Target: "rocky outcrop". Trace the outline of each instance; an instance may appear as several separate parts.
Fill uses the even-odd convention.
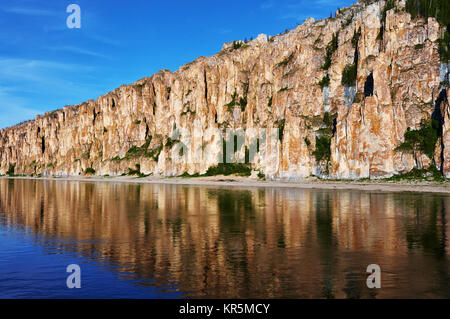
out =
[[[386,177],[409,171],[415,167],[424,168],[434,165],[450,178],[450,119],[448,77],[448,67],[440,62],[438,42],[442,30],[435,19],[413,19],[404,9],[404,3],[398,2],[397,7],[383,14],[384,1],[367,4],[361,2],[338,11],[335,18],[318,21],[309,19],[295,29],[273,37],[262,35],[248,43],[238,42],[225,44],[222,51],[211,57],[201,57],[173,72],[165,70],[130,85],[125,85],[97,99],[44,114],[31,121],[0,130],[0,174],[5,174],[13,166],[16,174],[65,176],[83,174],[90,167],[99,175],[120,175],[137,168],[141,173],[168,176],[202,173],[222,160],[223,141],[228,139],[226,130],[245,129],[245,145],[236,151],[236,158],[244,159],[246,149],[256,150],[250,155],[253,169],[264,173],[267,178],[300,179],[311,175],[345,179]],[[433,158],[419,152],[404,152],[395,150],[403,142],[406,129],[418,129],[423,121],[437,115],[442,127]],[[350,86],[343,84],[344,68],[354,64],[357,70],[355,83]],[[332,53],[330,68],[323,67],[328,45],[334,36],[338,36],[337,47]],[[319,151],[323,143],[329,150],[329,156],[320,156]],[[267,143],[262,143],[261,131],[267,134]]]

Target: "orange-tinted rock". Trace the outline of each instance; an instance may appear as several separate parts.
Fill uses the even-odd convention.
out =
[[[424,154],[414,155],[393,151],[402,143],[407,127],[418,128],[423,118],[429,119],[435,110],[435,103],[442,89],[438,48],[439,24],[433,19],[412,21],[410,15],[404,11],[387,11],[384,33],[380,39],[382,1],[368,5],[358,3],[339,12],[336,18],[318,21],[308,19],[304,24],[285,34],[268,38],[263,35],[237,49],[227,43],[222,51],[211,57],[201,57],[173,72],[165,70],[130,85],[124,85],[98,99],[45,114],[32,121],[0,130],[0,174],[4,174],[15,163],[15,174],[78,175],[90,166],[100,175],[120,175],[140,165],[141,172],[171,176],[186,173],[203,173],[221,160],[222,138],[220,132],[228,128],[253,129],[279,127],[284,119],[283,140],[267,150],[261,150],[254,158],[254,169],[263,171],[269,178],[299,179],[312,175],[326,176],[326,164],[317,162],[313,153],[316,146],[316,136],[320,136],[325,112],[337,113],[331,144],[331,161],[328,168],[329,176],[335,178],[376,178],[406,172],[417,166],[427,167],[432,163]],[[439,103],[444,121],[442,142],[436,164],[441,164],[445,174],[450,177],[450,116],[448,100]],[[353,62],[358,51],[356,99],[348,108],[345,102],[341,71]],[[322,69],[327,44],[339,30],[339,45],[332,57],[332,64],[328,71],[330,85],[323,91],[318,84],[327,72]],[[373,75],[373,95],[364,97],[366,79]],[[355,48],[352,39],[359,30],[361,35]],[[249,148],[252,136],[245,140]],[[148,146],[147,150],[133,148],[144,146]],[[181,145],[192,145],[183,151]]]

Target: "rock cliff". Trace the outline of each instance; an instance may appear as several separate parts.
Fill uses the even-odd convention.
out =
[[[241,160],[252,148],[251,167],[274,179],[300,179],[313,175],[323,177],[347,179],[387,177],[417,169],[435,167],[450,178],[450,121],[448,61],[442,61],[439,50],[439,43],[445,30],[434,18],[412,17],[401,0],[390,8],[382,1],[369,3],[365,1],[337,11],[335,17],[318,21],[308,19],[295,29],[276,36],[261,35],[246,43],[239,41],[225,44],[220,52],[210,57],[201,57],[174,72],[163,70],[149,78],[142,79],[131,85],[125,85],[97,99],[44,114],[31,121],[0,130],[0,174],[10,173],[43,176],[68,176],[89,173],[114,176],[136,171],[146,174],[169,176],[188,174],[202,174],[221,161],[228,130],[245,130],[244,145],[235,150]],[[420,137],[428,122],[436,133],[431,152],[407,138],[415,132]],[[273,137],[269,147],[262,147],[261,131]]]

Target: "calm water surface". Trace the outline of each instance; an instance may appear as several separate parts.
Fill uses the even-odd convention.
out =
[[[450,298],[449,232],[450,196],[433,194],[401,193],[371,193],[355,191],[331,191],[327,190],[210,188],[193,186],[22,180],[0,179],[0,298],[199,298],[203,297],[234,298]],[[82,289],[66,289],[66,266],[74,263],[79,264],[82,272]],[[382,271],[382,289],[371,290],[366,287],[366,269],[369,264],[379,264]]]

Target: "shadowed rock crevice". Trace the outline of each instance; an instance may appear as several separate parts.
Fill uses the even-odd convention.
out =
[[[146,140],[148,138],[149,134],[149,126],[146,121],[145,119],[146,125],[146,129],[145,134]]]
[[[41,149],[43,155],[45,152],[46,147],[45,146],[45,137],[42,137],[41,140]]]
[[[364,85],[364,96],[366,97],[373,96],[374,86],[373,72],[371,72],[369,76],[368,76]]]
[[[334,137],[336,133],[337,127],[337,114],[333,116],[332,129],[332,137]]]
[[[443,128],[445,121],[441,108],[442,104],[447,100],[447,93],[445,89],[442,90],[441,90],[438,97],[435,102],[434,110],[431,117],[433,121],[434,119],[438,124],[438,130],[437,132],[441,147],[441,151],[439,155],[440,160],[441,164],[439,168],[442,174],[443,173],[445,159],[444,157],[444,153],[445,147],[443,137]]]
[[[206,70],[204,70],[204,92],[205,102],[207,106],[208,104],[208,86],[207,79]]]

